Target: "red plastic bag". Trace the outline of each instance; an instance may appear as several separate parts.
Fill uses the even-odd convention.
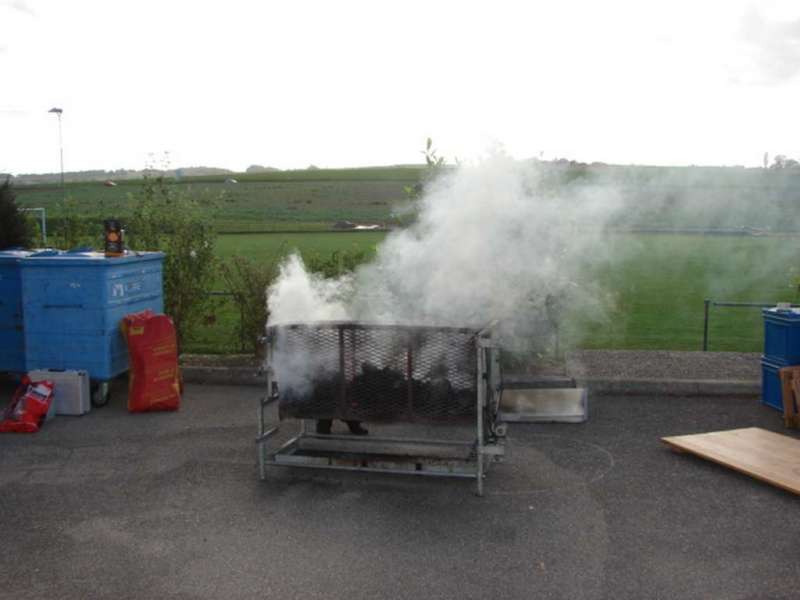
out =
[[[32,433],[37,432],[46,417],[53,399],[54,383],[48,380],[33,382],[26,376],[24,376],[10,403],[4,412],[3,419],[0,423],[0,432],[9,432]]]
[[[122,320],[121,327],[127,341],[130,359],[128,410],[132,412],[165,411],[178,410],[180,403],[180,377],[178,363],[176,334],[172,320],[167,316],[147,310],[127,315]]]

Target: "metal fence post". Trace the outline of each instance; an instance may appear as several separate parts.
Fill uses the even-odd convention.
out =
[[[708,338],[709,332],[710,310],[712,306],[718,308],[768,308],[776,306],[776,302],[740,302],[716,301],[709,299],[704,299],[704,306],[703,346],[702,351],[708,351]],[[789,308],[798,308],[800,305],[794,304],[789,304]]]

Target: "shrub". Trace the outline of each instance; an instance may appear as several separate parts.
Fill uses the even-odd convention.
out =
[[[81,206],[76,200],[69,196],[59,203],[60,216],[50,221],[54,224],[54,242],[56,246],[66,250],[85,246],[96,247],[102,243],[102,223],[103,219],[100,212],[91,215],[87,215],[85,206]]]
[[[328,257],[324,257],[318,253],[314,253],[307,257],[305,262],[308,269],[313,272],[318,273],[327,278],[334,278],[353,271],[361,264],[366,262],[371,258],[365,250],[355,247],[349,250],[335,251]]]
[[[211,302],[208,292],[216,275],[217,265],[214,250],[216,235],[213,222],[217,198],[202,196],[191,196],[187,193],[177,193],[161,177],[145,177],[142,187],[138,194],[132,197],[133,212],[126,229],[129,246],[134,249],[145,250],[159,250],[165,252],[164,267],[164,296],[165,312],[172,317],[175,324],[179,349],[204,314],[206,308]]]
[[[260,339],[265,334],[265,327],[269,314],[267,294],[267,289],[275,279],[278,269],[278,262],[283,253],[280,249],[271,263],[264,264],[241,256],[235,256],[228,261],[221,264],[220,273],[229,293],[232,294],[233,300],[239,310],[240,316],[239,338],[241,351],[245,352],[249,351],[258,353],[261,348]]]
[[[16,195],[8,177],[0,187],[0,249],[15,247],[30,247],[33,236],[29,221],[24,213],[20,212],[16,203]]]

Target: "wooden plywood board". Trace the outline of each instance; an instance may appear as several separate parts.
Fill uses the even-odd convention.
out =
[[[758,428],[746,428],[731,430],[661,438],[664,442],[674,449],[691,453],[725,466],[796,494],[800,494],[800,440]]]

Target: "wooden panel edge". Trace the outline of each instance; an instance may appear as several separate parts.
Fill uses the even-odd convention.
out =
[[[676,441],[682,438],[706,434],[692,434],[688,436],[671,436],[660,438],[667,446],[681,454],[691,454],[700,458],[727,468],[761,482],[765,483],[796,495],[800,495],[800,484],[796,487],[771,479],[749,470],[726,461],[721,458],[713,456],[708,453],[704,454],[699,450],[683,445]],[[752,427],[743,429],[760,429],[765,432],[774,433],[760,428]],[[710,433],[720,433],[718,432],[707,432]],[[736,430],[727,430],[730,431],[738,431]]]

